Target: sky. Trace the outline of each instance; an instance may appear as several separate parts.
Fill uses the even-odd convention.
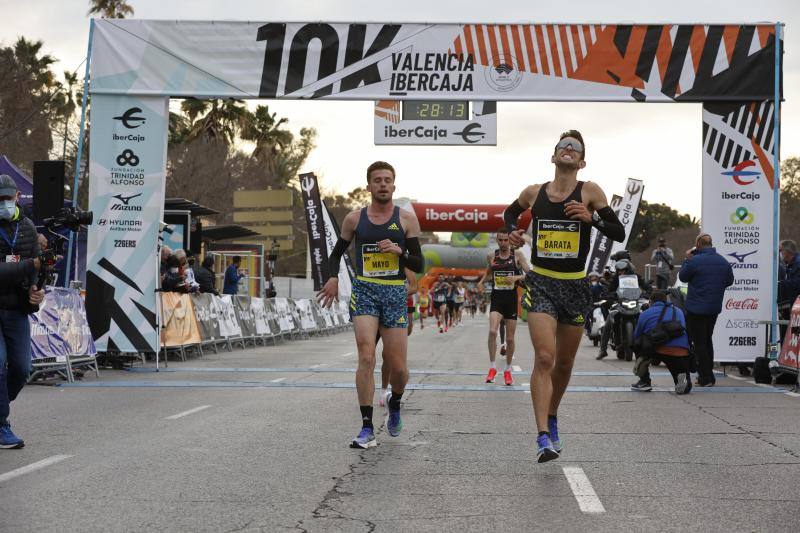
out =
[[[663,203],[700,219],[701,199],[701,104],[573,103],[498,103],[498,146],[432,147],[375,146],[373,140],[373,102],[259,101],[270,106],[270,110],[288,118],[290,130],[313,126],[318,132],[317,145],[303,170],[317,173],[324,190],[345,193],[365,183],[364,170],[374,159],[392,162],[397,172],[397,195],[432,203],[510,203],[526,185],[551,179],[554,170],[549,156],[560,131],[580,129],[586,142],[587,166],[579,177],[598,182],[608,194],[621,193],[628,177],[645,181],[644,201]],[[800,155],[800,53],[800,11],[798,0],[727,1],[675,0],[664,2],[574,0],[567,2],[532,0],[497,0],[490,2],[447,0],[362,1],[350,0],[268,0],[129,0],[138,19],[362,22],[603,23],[726,23],[785,22],[784,103],[782,107],[782,158]],[[44,51],[58,59],[55,71],[76,70],[86,55],[89,21],[86,0],[0,0],[0,11],[7,22],[0,29],[0,46],[10,45],[19,35],[44,41]]]

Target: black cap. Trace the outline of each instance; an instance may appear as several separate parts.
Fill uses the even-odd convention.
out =
[[[4,174],[0,175],[0,197],[3,196],[15,197],[18,191],[16,183],[11,176]]]

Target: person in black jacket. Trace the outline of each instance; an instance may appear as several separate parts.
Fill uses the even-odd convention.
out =
[[[3,337],[0,347],[0,448],[22,448],[25,441],[14,434],[8,421],[11,403],[18,395],[27,381],[31,368],[31,341],[28,314],[32,306],[37,306],[44,300],[44,290],[39,290],[35,287],[36,271],[42,267],[39,260],[40,251],[35,227],[32,221],[23,215],[16,203],[20,195],[11,176],[0,175],[0,333]]]
[[[212,257],[206,257],[202,262],[200,267],[195,270],[195,280],[199,285],[199,289],[201,293],[211,293],[217,295],[219,294],[215,287],[215,274],[213,270],[214,261]]]

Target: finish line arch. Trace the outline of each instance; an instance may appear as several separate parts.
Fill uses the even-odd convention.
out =
[[[155,287],[157,272],[149,267],[163,214],[169,98],[286,98],[291,99],[552,101],[685,102],[702,103],[703,196],[702,229],[715,237],[719,252],[735,259],[756,252],[747,272],[756,283],[728,291],[722,319],[778,320],[773,304],[777,279],[777,252],[782,35],[782,24],[731,25],[479,24],[320,23],[173,21],[105,19],[91,21],[89,51],[91,71],[83,95],[92,94],[92,123],[90,143],[90,207],[99,223],[90,227],[87,262],[87,314],[99,350],[157,351]],[[721,360],[751,360],[765,351],[762,337],[754,346],[732,348]],[[137,209],[120,210],[116,196],[122,196]],[[720,345],[728,346],[726,328],[717,328]],[[758,179],[738,180],[744,168]],[[776,344],[777,328],[773,327],[772,346]]]

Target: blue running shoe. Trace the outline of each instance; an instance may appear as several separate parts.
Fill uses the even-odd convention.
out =
[[[390,409],[386,424],[387,432],[393,437],[397,437],[402,430],[403,426],[401,417],[399,409],[395,410]]]
[[[537,456],[539,464],[559,458],[559,455],[554,448],[549,435],[544,434],[537,437],[538,452]]]
[[[548,430],[550,434],[550,439],[554,449],[559,455],[563,449],[563,442],[560,438],[558,432],[557,423],[556,419],[548,418]]]
[[[366,449],[377,446],[377,442],[375,437],[373,428],[362,427],[361,431],[355,439],[351,443],[350,447],[353,448]]]
[[[0,448],[5,449],[16,449],[23,448],[25,444],[23,440],[14,434],[9,423],[7,421],[0,425]]]

